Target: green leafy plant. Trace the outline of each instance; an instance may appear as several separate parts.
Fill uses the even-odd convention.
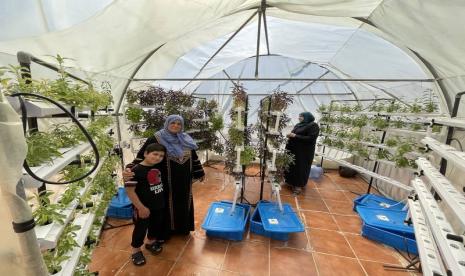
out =
[[[241,159],[240,161],[241,165],[248,165],[254,161],[256,157],[256,153],[254,147],[250,146],[245,146],[243,151],[241,153]]]
[[[40,194],[35,194],[34,197],[38,203],[36,208],[33,212],[33,216],[35,220],[38,225],[46,225],[55,222],[62,224],[64,223],[65,215],[60,213],[61,207],[59,204],[52,204],[50,198],[53,192],[47,191]]]
[[[229,140],[233,145],[238,146],[243,144],[244,140],[244,132],[235,128],[231,128],[228,130]]]
[[[211,125],[211,127],[210,127],[213,132],[219,131],[224,128],[223,121],[223,117],[219,114],[215,114],[209,118],[209,121]]]
[[[135,107],[128,107],[125,112],[125,117],[126,115],[127,120],[133,123],[139,123],[143,118],[144,113],[143,109]]]
[[[404,121],[400,120],[395,120],[394,122],[393,120],[391,124],[396,128],[404,128],[406,124]]]
[[[381,117],[375,117],[372,122],[373,126],[374,126],[378,129],[383,130],[381,129],[385,129],[389,127],[389,123],[385,118]]]
[[[328,110],[328,106],[324,104],[322,104],[318,107],[317,111],[321,113],[324,112],[326,112]]]
[[[390,138],[386,140],[385,144],[389,147],[395,147],[398,143],[398,139],[394,138]]]
[[[442,129],[442,126],[438,125],[433,125],[432,128],[432,132],[435,133],[440,133]]]
[[[423,127],[423,125],[419,123],[413,123],[410,125],[412,130],[415,131],[421,130]]]
[[[48,163],[52,162],[54,158],[61,156],[61,154],[58,150],[57,145],[53,142],[55,141],[53,136],[47,133],[43,132],[34,132],[26,138],[28,149],[26,160],[30,166],[38,166],[44,163]]]

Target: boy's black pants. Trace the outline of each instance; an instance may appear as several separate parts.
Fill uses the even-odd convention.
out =
[[[147,218],[140,218],[138,215],[137,208],[134,207],[133,219],[134,223],[134,230],[133,230],[131,246],[134,248],[138,248],[142,246],[144,242],[146,235],[148,239],[161,239],[164,232],[164,222],[163,220],[165,211],[162,209],[156,209],[154,210],[150,209],[150,216]]]

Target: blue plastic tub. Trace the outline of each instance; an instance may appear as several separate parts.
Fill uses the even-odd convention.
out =
[[[210,207],[202,225],[202,228],[206,230],[207,236],[215,237],[229,240],[238,241],[242,240],[246,225],[249,218],[250,206],[246,204],[237,203],[235,209],[231,215],[230,211],[232,207],[232,202],[224,201],[219,202],[213,202]]]
[[[370,226],[382,229],[385,231],[391,232],[408,238],[415,239],[414,230],[412,225],[407,225],[404,221],[407,215],[407,211],[401,211],[385,209],[379,209],[366,207],[362,206],[359,206],[356,208],[362,221],[366,224]]]
[[[277,240],[286,241],[289,239],[289,233],[269,232],[264,229],[261,217],[257,207],[253,213],[250,222],[250,231],[253,233],[267,237]]]
[[[278,240],[288,240],[290,233],[303,232],[305,228],[290,205],[286,203],[283,204],[283,212],[280,211],[277,202],[260,201],[253,215],[252,215],[250,227],[251,232]]]
[[[362,226],[362,236],[367,238],[390,246],[397,249],[408,252],[413,254],[418,255],[418,251],[416,241],[412,239],[399,235],[395,233],[386,231],[382,229],[374,227],[364,223]]]
[[[108,208],[107,212],[107,216],[110,217],[116,218],[127,219],[132,218],[133,214],[133,209],[132,204],[126,193],[124,187],[120,187],[119,186],[117,195],[114,196],[111,201]]]
[[[364,194],[354,199],[354,206],[353,210],[357,213],[356,207],[359,206],[363,206],[373,208],[385,209],[396,210],[400,211],[404,208],[405,204],[399,202],[382,196],[371,194]]]

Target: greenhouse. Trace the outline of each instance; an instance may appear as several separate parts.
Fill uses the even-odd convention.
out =
[[[465,70],[465,2],[458,0],[439,1],[363,0],[200,0],[196,1],[48,0],[0,0],[0,154],[1,236],[0,272],[10,275],[384,275],[465,275],[465,181]]]

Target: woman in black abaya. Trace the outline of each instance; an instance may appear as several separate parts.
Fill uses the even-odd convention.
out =
[[[288,170],[285,174],[286,183],[292,187],[295,195],[300,194],[303,188],[307,183],[314,156],[316,142],[319,132],[319,128],[318,124],[314,122],[315,120],[314,116],[309,112],[304,112],[299,115],[299,122],[287,136],[288,140],[286,147],[294,156],[295,160],[294,164],[290,166]]]
[[[169,115],[165,121],[164,128],[156,132],[155,135],[149,138],[142,147],[133,163],[137,163],[143,160],[143,154],[147,146],[152,143],[158,143],[164,145],[167,150],[167,154],[163,161],[157,165],[164,176],[164,185],[167,206],[167,219],[165,225],[166,232],[164,236],[168,239],[171,234],[188,234],[194,230],[194,211],[192,191],[192,185],[193,181],[198,180],[203,181],[204,177],[204,171],[196,153],[197,146],[194,141],[188,134],[184,133],[184,121],[182,117],[178,115]],[[126,170],[123,174],[124,179],[130,179],[133,174],[130,170]]]

